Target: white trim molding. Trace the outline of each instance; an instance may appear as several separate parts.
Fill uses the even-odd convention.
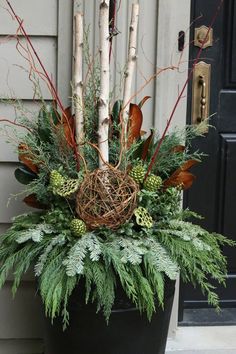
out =
[[[175,67],[179,65],[179,69],[170,69],[163,72],[156,78],[155,97],[155,105],[154,110],[155,114],[154,123],[156,130],[161,133],[164,129],[179,94],[188,76],[189,38],[191,0],[183,0],[179,1],[171,0],[159,0],[157,24],[157,43],[156,64],[157,68]],[[186,124],[187,100],[187,88],[176,110],[171,126],[181,128]],[[179,281],[177,279],[175,296],[172,313],[169,331],[169,337],[174,337],[176,332],[178,320]],[[178,39],[180,31],[184,31],[184,49],[182,53],[178,51]]]

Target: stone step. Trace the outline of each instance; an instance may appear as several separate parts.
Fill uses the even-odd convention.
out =
[[[175,337],[173,339],[169,339],[167,343],[166,354],[236,354],[236,326],[216,326],[200,327],[196,326],[194,327],[178,327]]]
[[[166,351],[166,354],[236,354],[236,349],[222,350],[206,350],[202,349],[204,350],[181,350],[175,351],[177,350],[171,351]]]

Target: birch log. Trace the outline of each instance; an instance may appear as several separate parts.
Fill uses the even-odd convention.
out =
[[[138,28],[139,8],[139,4],[132,4],[131,21],[129,29],[129,37],[128,54],[128,58],[127,65],[124,76],[125,76],[124,82],[123,103],[123,123],[125,146],[127,145],[127,126],[129,118],[130,99],[132,90],[132,82],[136,63],[137,59],[137,38]]]
[[[83,14],[79,12],[75,16],[75,45],[74,68],[74,85],[75,93],[74,91],[75,101],[75,118],[76,140],[78,147],[83,142],[84,136],[84,128],[83,105],[83,80],[82,76],[83,68]]]
[[[109,123],[109,75],[110,77],[109,68],[109,0],[101,0],[100,3],[99,24],[100,38],[100,65],[101,69],[100,80],[100,86],[99,109],[99,116],[98,139],[98,145],[100,153],[99,156],[99,168],[105,169],[106,165],[109,161],[109,147],[108,143]]]

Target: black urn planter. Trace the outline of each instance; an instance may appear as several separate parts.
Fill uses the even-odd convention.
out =
[[[139,311],[129,302],[122,292],[118,293],[115,305],[112,311],[108,326],[102,313],[97,313],[93,304],[85,305],[81,299],[80,292],[76,290],[72,295],[69,306],[70,320],[70,325],[63,333],[62,326],[62,320],[58,317],[52,325],[50,319],[45,319],[45,336],[44,340],[45,346],[45,350],[44,354],[164,354],[165,350],[168,331],[174,295],[175,285],[175,281],[166,280],[165,288],[164,311],[159,307],[149,323],[145,314],[141,315]]]

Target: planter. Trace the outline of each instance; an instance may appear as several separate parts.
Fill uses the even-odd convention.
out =
[[[101,312],[97,314],[93,304],[84,305],[77,290],[73,293],[69,307],[70,317],[70,326],[63,332],[60,318],[54,321],[53,326],[48,318],[45,321],[45,354],[149,354],[164,354],[165,350],[170,318],[172,308],[175,286],[175,282],[167,279],[165,289],[164,310],[158,308],[150,323],[147,319],[145,314],[141,315],[139,311],[133,307],[121,292],[117,294],[117,299],[110,318],[109,325],[107,325]]]

